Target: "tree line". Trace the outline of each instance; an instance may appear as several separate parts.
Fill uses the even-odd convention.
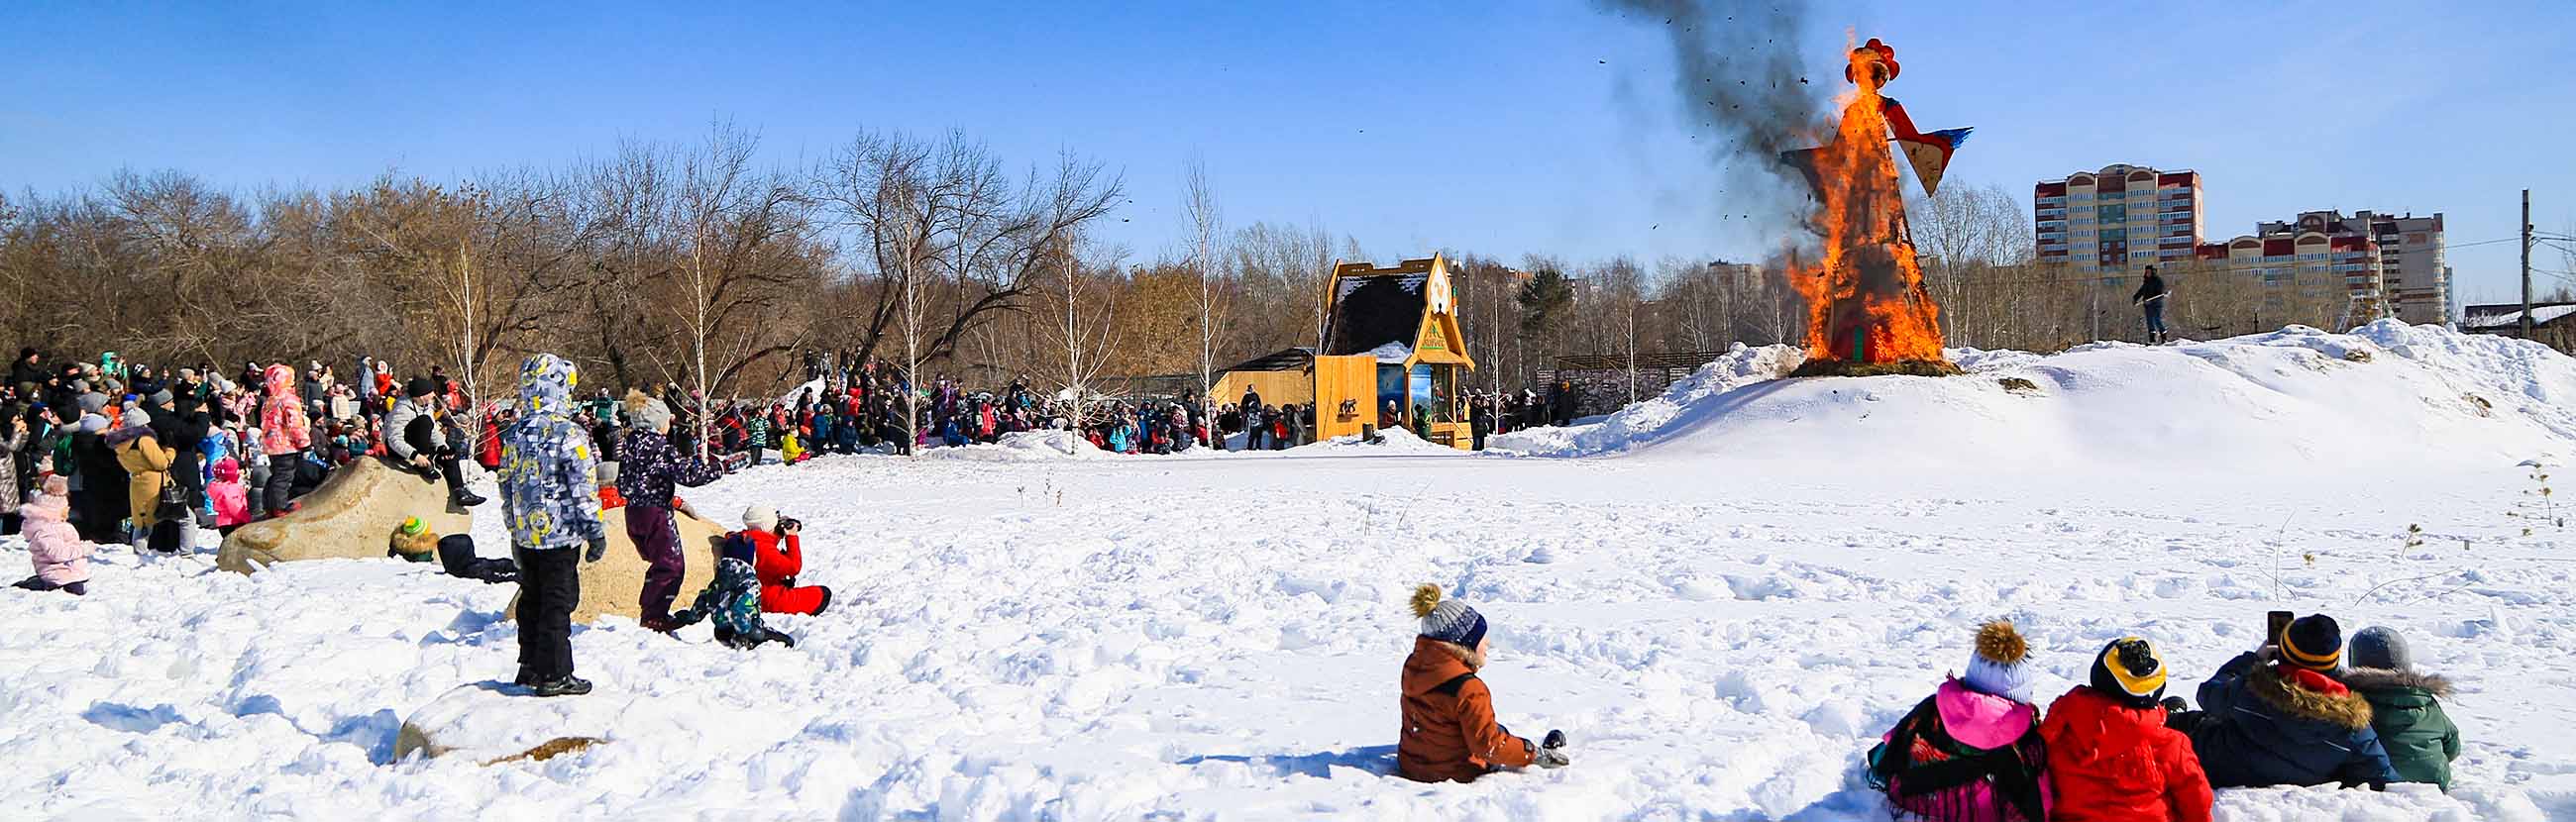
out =
[[[760,395],[800,378],[804,352],[825,351],[988,387],[1022,377],[1049,388],[1115,386],[1119,378],[1159,375],[1203,385],[1228,364],[1287,347],[1316,345],[1332,264],[1370,258],[1350,236],[1276,221],[1229,225],[1204,167],[1188,166],[1181,243],[1149,258],[1100,238],[1127,194],[1123,176],[1071,152],[1019,168],[965,134],[860,133],[806,168],[761,165],[756,134],[721,123],[694,142],[624,142],[603,158],[558,168],[510,169],[445,183],[388,173],[360,186],[227,192],[183,171],[117,172],[91,190],[0,198],[0,333],[65,357],[115,349],[129,361],[230,368],[245,361],[390,359],[408,372],[443,364],[476,392],[504,385],[522,354],[543,349],[572,357],[598,386],[686,386],[713,395]],[[1677,258],[1570,263],[1544,254],[1508,259],[1470,249],[1406,249],[1397,257],[1446,252],[1480,387],[1516,390],[1562,355],[1692,352],[1801,340],[1805,315],[1777,260],[1743,263]],[[2051,350],[2128,330],[2122,285],[2033,265],[2027,210],[2003,188],[1957,185],[1913,206],[1915,232],[1952,344]],[[2214,332],[2334,322],[2342,299],[2299,301],[2242,278],[2176,272],[2175,327]]]

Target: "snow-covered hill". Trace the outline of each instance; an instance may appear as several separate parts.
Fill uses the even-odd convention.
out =
[[[2151,349],[2111,345],[2049,357],[1962,351],[1972,377],[1769,382],[1784,352],[1741,350],[1666,398],[1522,450],[1608,459],[1477,458],[1411,446],[1323,445],[1255,456],[1111,457],[1042,438],[927,460],[864,455],[754,468],[687,495],[719,520],[759,501],[806,522],[806,582],[836,589],[830,613],[776,619],[800,644],[731,652],[694,626],[675,641],[616,619],[575,634],[579,671],[600,683],[575,730],[607,741],[542,762],[394,759],[397,727],[458,686],[510,677],[518,634],[500,615],[511,593],[391,560],[294,563],[248,577],[212,571],[204,558],[144,566],[122,548],[103,548],[91,597],[0,591],[0,819],[324,818],[1195,819],[1886,819],[1856,768],[1881,731],[1966,661],[1975,624],[2010,617],[2030,636],[2043,696],[2064,692],[2108,639],[2139,633],[2159,643],[2181,695],[2258,638],[2266,609],[2317,611],[2406,633],[2421,664],[2459,683],[2446,707],[2467,735],[2454,789],[2221,791],[2220,820],[2532,820],[2576,818],[2576,548],[2517,461],[2568,443],[2569,360],[2493,340],[2383,324],[2347,336],[2305,331]],[[1573,766],[1435,787],[1391,777],[1399,667],[1416,628],[1403,603],[1415,583],[1437,582],[1492,619],[1494,707],[1514,732],[1573,736]],[[475,535],[488,555],[504,553],[489,510]],[[5,538],[0,565],[26,562],[22,546]]]
[[[2338,335],[2296,325],[2270,334],[2156,347],[2106,342],[2047,357],[2017,352],[1953,351],[1966,377],[1774,380],[1798,363],[1799,354],[1782,346],[1735,350],[1653,399],[1586,426],[1511,433],[1494,439],[1495,450],[1539,456],[1581,456],[1633,452],[1686,458],[1721,457],[1796,463],[1817,471],[1882,470],[1891,465],[2011,471],[2117,465],[2193,470],[2261,471],[2442,464],[2482,464],[2568,454],[2576,443],[2576,361],[2535,344],[2388,321]]]

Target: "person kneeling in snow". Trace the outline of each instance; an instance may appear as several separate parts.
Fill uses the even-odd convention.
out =
[[[1484,667],[1486,622],[1475,610],[1458,600],[1443,600],[1437,585],[1422,584],[1410,599],[1412,611],[1421,621],[1421,631],[1402,671],[1400,708],[1403,725],[1398,746],[1397,771],[1402,777],[1423,782],[1453,781],[1467,782],[1499,768],[1537,765],[1554,769],[1568,764],[1561,733],[1550,731],[1545,748],[1513,735],[1496,722],[1488,688],[1475,672]]]
[[[2398,779],[2373,727],[2370,703],[2330,675],[2340,668],[2343,645],[2340,628],[2330,616],[2312,615],[2298,619],[2256,651],[2238,655],[2198,688],[2201,711],[2174,714],[2167,723],[2189,735],[2213,788],[2333,784],[2381,787]]]
[[[72,594],[85,596],[90,575],[87,561],[94,547],[82,539],[69,522],[68,481],[62,474],[45,477],[40,494],[19,509],[24,533],[35,575],[14,585],[18,588],[36,591],[62,590]]]
[[[2165,666],[2148,640],[2126,636],[2107,645],[2093,661],[2087,685],[2079,685],[2052,703],[2040,728],[2048,755],[2047,778],[2054,792],[2051,819],[2055,822],[2206,822],[2212,818],[2213,794],[2188,737],[2165,726],[2168,711],[2159,703],[2168,682]]]
[[[795,641],[791,636],[766,628],[762,617],[761,588],[758,576],[750,564],[737,556],[727,556],[718,561],[715,579],[697,595],[690,607],[672,613],[672,631],[704,620],[713,621],[715,640],[729,647],[749,650],[772,640],[794,648]]]
[[[1868,755],[1867,779],[1872,786],[1884,791],[1895,808],[1933,822],[2040,822],[2048,817],[2052,793],[2045,774],[2049,759],[2040,735],[2037,709],[2028,700],[2027,644],[2010,622],[1994,621],[1981,626],[1965,676],[1949,679],[1905,716]]]
[[[801,541],[801,523],[792,519],[783,520],[770,507],[754,505],[744,513],[745,529],[736,535],[750,555],[760,583],[759,599],[761,610],[770,613],[820,615],[831,602],[831,591],[825,586],[796,586],[796,577],[802,570]]]

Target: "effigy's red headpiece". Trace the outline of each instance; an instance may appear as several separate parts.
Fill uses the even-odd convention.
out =
[[[1900,65],[1894,56],[1894,50],[1877,38],[1871,38],[1859,48],[1853,50],[1855,57],[1866,51],[1876,52],[1876,60],[1886,66],[1886,80],[1893,81],[1901,71]],[[1857,82],[1850,65],[1846,65],[1844,72],[1847,82]]]

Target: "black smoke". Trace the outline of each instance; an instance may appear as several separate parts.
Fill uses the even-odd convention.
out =
[[[1718,212],[1788,218],[1803,224],[1812,203],[1800,173],[1782,160],[1782,152],[1813,147],[1823,129],[1827,95],[1842,78],[1810,78],[1803,74],[1799,49],[1806,41],[1807,6],[1796,2],[1733,4],[1692,0],[1595,0],[1596,8],[1658,31],[1670,44],[1674,99],[1680,121],[1707,150],[1723,181]]]

